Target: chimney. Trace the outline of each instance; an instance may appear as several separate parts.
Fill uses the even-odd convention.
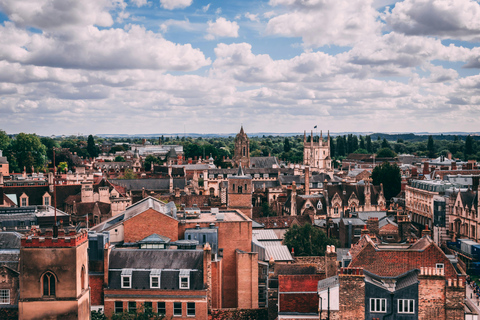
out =
[[[211,247],[209,243],[204,244],[203,265],[203,270],[204,268],[203,276],[204,286],[207,292],[207,309],[211,311],[212,305],[212,276],[211,255],[212,257],[211,251]]]
[[[309,166],[306,166],[305,169],[305,177],[304,181],[305,185],[305,195],[310,195],[310,188],[309,177],[310,175],[309,170]]]
[[[0,171],[0,187],[3,187],[4,184],[4,180],[3,175]]]
[[[423,170],[423,174],[426,175],[430,173],[429,164],[429,162],[427,161],[424,162]]]
[[[325,277],[328,278],[337,275],[337,255],[336,250],[334,245],[330,246],[331,245],[327,245],[325,257]]]
[[[108,287],[109,281],[109,271],[108,273],[109,267],[109,257],[112,247],[109,243],[106,243],[104,249],[104,285]]]
[[[378,218],[374,217],[369,217],[367,221],[367,227],[369,231],[370,234],[373,235],[378,236],[379,232],[379,222]]]
[[[292,183],[291,201],[291,207],[290,214],[291,216],[295,216],[297,215],[296,200],[297,193],[296,190],[296,183],[294,180]]]
[[[430,238],[432,237],[432,233],[430,229],[429,231],[428,225],[426,225],[424,230],[422,230],[422,237],[427,236],[431,237]]]
[[[451,164],[451,170],[457,170],[456,162],[454,161],[452,161]]]
[[[364,225],[364,227],[361,231],[361,237],[363,237],[365,235],[369,235],[369,230],[367,229],[367,225]]]

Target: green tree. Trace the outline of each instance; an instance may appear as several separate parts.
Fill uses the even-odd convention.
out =
[[[124,171],[124,173],[122,177],[119,177],[119,179],[136,179],[137,177],[137,176],[133,171],[132,169],[128,168],[127,167]]]
[[[379,150],[378,151],[376,154],[377,157],[380,158],[391,158],[396,157],[396,155],[394,151],[389,148],[383,148]]]
[[[95,311],[91,311],[91,320],[107,320],[107,318],[104,313],[94,310]]]
[[[306,224],[301,227],[294,225],[289,228],[284,237],[284,243],[290,250],[294,249],[294,254],[298,256],[314,256],[325,255],[326,245],[332,245],[339,246],[338,240],[332,238],[328,238],[323,231],[314,227],[310,224]]]
[[[274,214],[274,212],[268,203],[269,202],[263,202],[261,206],[261,210],[262,214],[264,217],[273,216]]]
[[[68,163],[66,162],[60,162],[58,165],[58,171],[61,172],[66,172],[68,169]]]
[[[98,157],[99,153],[99,149],[98,148],[95,144],[94,137],[91,135],[89,135],[87,141],[87,151],[90,156],[90,157],[95,158],[93,157]]]
[[[361,149],[366,149],[365,140],[365,138],[361,135],[360,134],[360,138],[359,147]]]
[[[144,164],[145,171],[150,171],[151,169],[151,165],[152,163],[156,164],[160,164],[162,162],[158,158],[152,155],[148,155],[145,159]]]
[[[34,134],[19,133],[11,143],[9,149],[7,153],[14,157],[17,163],[17,167],[13,169],[17,172],[23,171],[24,166],[29,172],[33,166],[35,170],[37,170],[44,167],[45,158],[46,152],[46,148],[41,142],[38,136]]]
[[[355,154],[368,154],[368,151],[366,149],[361,148],[357,149],[354,153]]]
[[[427,145],[428,157],[430,158],[434,158],[435,156],[435,146],[434,141],[432,135],[429,135]]]
[[[286,152],[286,153],[290,151],[291,149],[290,141],[288,137],[285,137],[284,142],[284,152]]]
[[[372,179],[374,185],[378,185],[383,184],[384,195],[387,201],[388,201],[399,193],[401,189],[401,171],[397,164],[392,165],[388,162],[384,162],[382,165],[376,166],[372,172]]]
[[[330,139],[330,154],[333,159],[336,155],[336,151],[335,142],[333,138],[332,137],[328,138]]]
[[[114,160],[116,162],[125,162],[125,158],[121,156],[116,156]]]
[[[469,135],[466,137],[465,144],[465,152],[464,150],[465,158],[469,159],[467,158],[474,153],[473,147],[473,143],[474,143],[473,139],[471,135]]]
[[[368,135],[366,137],[366,149],[368,152],[369,153],[373,153],[372,142],[371,137],[372,136]]]
[[[387,148],[391,149],[391,147],[389,143],[386,139],[385,137],[382,142],[381,146],[382,150],[383,148]]]
[[[4,130],[0,130],[0,150],[5,151],[7,151],[6,150],[10,144],[11,139],[9,137]]]

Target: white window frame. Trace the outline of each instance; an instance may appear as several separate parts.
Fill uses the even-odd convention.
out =
[[[10,289],[0,289],[0,304],[4,305],[7,304],[9,305],[10,303]]]
[[[397,310],[399,314],[414,314],[415,312],[415,300],[413,299],[398,299],[397,302]],[[400,301],[402,305],[402,308],[400,308]],[[413,302],[413,305],[410,304]]]
[[[173,302],[173,316],[176,317],[181,317],[183,312],[183,307],[182,302]],[[175,304],[178,303],[180,304],[180,313],[176,313]]]
[[[132,279],[131,275],[122,275],[121,278],[121,288],[131,288],[131,277]],[[128,284],[126,286],[125,281],[126,280],[128,280]]]
[[[195,302],[187,302],[187,317],[195,317],[196,313],[196,306]],[[189,308],[189,304],[193,304],[193,308]],[[193,309],[193,314],[190,314],[190,313]]]
[[[387,302],[385,298],[370,298],[370,312],[373,313],[386,313],[387,311]],[[373,306],[372,304],[373,301]],[[378,306],[379,308],[376,307]]]
[[[436,263],[436,269],[444,269],[444,264],[442,263]]]
[[[188,276],[180,276],[179,279],[179,288],[185,290],[185,289],[189,289],[190,287],[190,277]],[[182,279],[186,279],[187,281],[187,286],[182,286]]]
[[[180,270],[179,279],[179,289],[183,290],[187,290],[190,289],[190,270],[186,269],[182,269]],[[182,280],[185,279],[187,280],[187,286],[182,286]]]
[[[161,285],[161,269],[152,269],[150,272],[150,288],[159,289]],[[156,278],[157,280],[157,286],[154,286],[153,283],[153,279]]]

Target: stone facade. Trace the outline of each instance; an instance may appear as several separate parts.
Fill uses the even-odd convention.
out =
[[[308,141],[307,143],[306,132],[304,134],[304,145],[303,160],[303,164],[310,167],[312,171],[314,171],[328,174],[331,177],[333,177],[333,168],[331,163],[330,150],[330,136],[328,133],[327,142],[324,141],[322,135],[318,138],[318,141],[314,142],[315,138],[312,131],[309,143]]]
[[[250,153],[249,140],[242,126],[240,131],[235,138],[234,142],[235,144],[234,155],[233,160],[236,167],[242,166],[245,167],[250,167]]]

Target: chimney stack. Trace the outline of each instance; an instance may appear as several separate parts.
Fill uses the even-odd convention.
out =
[[[310,174],[309,170],[309,166],[306,166],[305,169],[305,176],[304,180],[305,186],[305,195],[310,195],[310,186],[309,178]]]
[[[331,245],[327,245],[326,249],[325,260],[325,277],[328,278],[337,275],[337,255],[336,250],[334,245],[330,246]]]
[[[424,230],[422,230],[422,237],[426,236],[430,236],[428,237],[432,238],[432,233],[430,229],[429,230],[428,225],[426,225]]]

